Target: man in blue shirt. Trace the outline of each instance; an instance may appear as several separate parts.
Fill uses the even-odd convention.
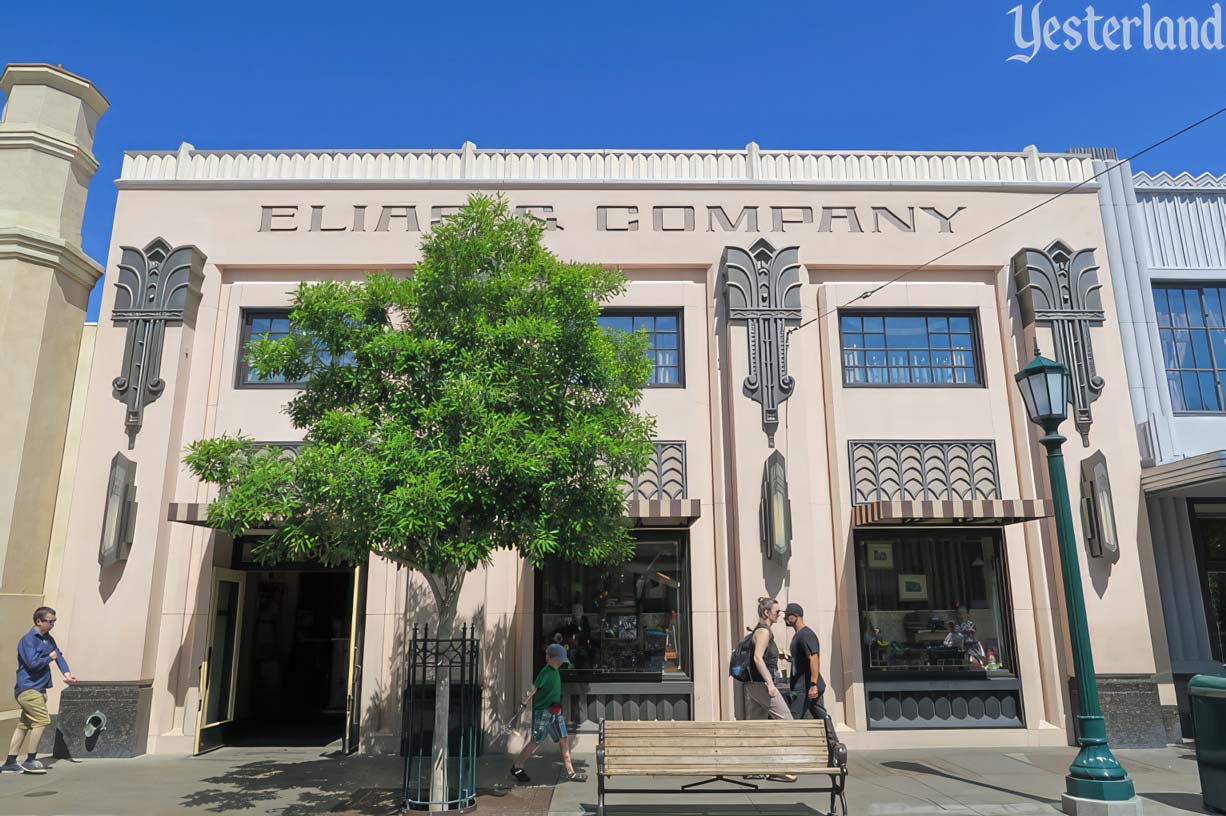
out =
[[[67,682],[75,681],[61,650],[49,632],[58,619],[55,610],[48,607],[39,607],[33,614],[33,628],[18,641],[15,696],[22,713],[11,742],[8,756],[0,771],[39,774],[46,773],[46,767],[36,759],[36,751],[43,731],[50,723],[46,702],[47,690],[52,684],[50,664],[55,661]],[[27,756],[19,762],[18,757],[24,750]]]

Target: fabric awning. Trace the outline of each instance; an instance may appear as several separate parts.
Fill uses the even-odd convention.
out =
[[[1035,499],[994,499],[959,501],[882,501],[853,507],[853,527],[904,525],[968,525],[993,526],[1017,523],[1043,518],[1052,515],[1048,501]]]
[[[635,521],[638,526],[651,527],[666,527],[689,526],[701,515],[700,499],[636,499],[627,501],[626,515]]]
[[[640,499],[627,501],[626,515],[641,526],[688,526],[700,516],[700,499],[682,499],[644,500]],[[169,504],[167,517],[169,521],[201,526],[208,526],[208,505],[203,503],[183,503],[173,502]]]

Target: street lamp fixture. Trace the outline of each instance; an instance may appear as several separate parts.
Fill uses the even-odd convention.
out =
[[[1036,357],[1015,375],[1030,421],[1043,428],[1045,435],[1039,440],[1046,450],[1056,524],[1065,598],[1073,656],[1073,671],[1079,694],[1081,712],[1076,718],[1076,737],[1080,750],[1070,767],[1066,782],[1067,796],[1094,801],[1122,803],[1136,798],[1133,783],[1110,750],[1099,700],[1062,449],[1066,438],[1058,433],[1058,427],[1067,417],[1070,392],[1069,372],[1066,365],[1040,356],[1036,345]],[[1077,803],[1065,800],[1066,813],[1076,809]]]

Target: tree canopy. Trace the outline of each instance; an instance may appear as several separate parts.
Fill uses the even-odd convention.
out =
[[[363,563],[371,552],[421,571],[430,580],[463,576],[501,549],[515,550],[536,565],[553,555],[588,564],[623,560],[632,553],[633,541],[624,520],[623,477],[643,471],[649,461],[654,421],[636,410],[651,370],[643,336],[601,330],[597,323],[601,303],[625,290],[623,274],[597,265],[563,262],[542,246],[542,222],[514,214],[503,199],[478,196],[422,238],[422,259],[409,276],[375,272],[360,282],[301,283],[293,294],[289,337],[254,340],[249,347],[250,368],[263,379],[277,375],[304,385],[286,407],[293,425],[306,435],[296,457],[280,457],[240,434],[196,441],[184,461],[199,478],[222,488],[209,509],[210,524],[237,536],[254,527],[274,529],[253,550],[263,560],[313,560],[324,564]]]

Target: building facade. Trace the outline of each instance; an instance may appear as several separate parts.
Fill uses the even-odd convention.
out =
[[[1095,180],[1013,221],[1008,220],[1095,174],[1093,156],[1039,153],[832,153],[759,150],[667,152],[477,150],[470,142],[457,151],[325,152],[132,152],[124,160],[71,507],[60,613],[77,674],[132,690],[134,726],[150,751],[188,753],[223,743],[342,738],[349,749],[397,750],[406,645],[413,623],[429,621],[431,598],[410,574],[376,558],[356,570],[252,563],[251,535],[232,540],[207,528],[209,493],[180,462],[192,440],[238,431],[292,453],[299,437],[283,410],[296,384],[259,380],[244,363],[249,338],[289,332],[290,291],[302,281],[359,279],[369,270],[412,274],[422,233],[477,191],[499,193],[546,224],[546,244],[562,258],[620,266],[630,283],[601,319],[608,328],[647,331],[655,369],[642,408],[658,417],[655,463],[626,487],[639,550],[629,564],[595,569],[556,563],[534,571],[507,552],[466,581],[460,615],[482,636],[486,722],[492,735],[531,681],[547,641],[569,647],[565,708],[590,749],[599,718],[731,720],[741,711],[740,690],[727,674],[727,657],[764,595],[801,603],[821,641],[828,707],[851,747],[1066,745],[1070,740],[1069,654],[1044,459],[1012,378],[1038,347],[1074,371],[1074,403],[1065,432],[1069,484],[1092,484],[1079,541],[1093,646],[1114,745],[1163,745],[1175,730],[1176,702],[1142,473],[1122,324],[1125,316]]]
[[[0,74],[0,92],[6,96],[0,120],[0,367],[6,399],[0,409],[0,450],[5,451],[0,476],[0,654],[12,660],[18,640],[29,630],[35,608],[54,601],[66,535],[67,501],[73,486],[74,470],[61,464],[75,461],[83,404],[80,398],[93,350],[93,327],[84,326],[90,290],[102,275],[102,267],[81,250],[81,228],[88,186],[99,164],[91,152],[97,123],[108,107],[106,99],[88,80],[47,64],[12,64]],[[7,743],[21,713],[10,694],[0,696],[0,739]]]
[[[1223,317],[1223,300],[1226,296],[1226,177],[1130,173],[1125,164],[1112,172],[1100,191],[1128,374],[1130,400],[1144,467],[1141,478],[1154,543],[1156,568],[1174,682],[1178,693],[1183,734],[1192,737],[1186,694],[1186,682],[1197,673],[1217,674],[1222,672],[1226,645],[1226,322]]]

